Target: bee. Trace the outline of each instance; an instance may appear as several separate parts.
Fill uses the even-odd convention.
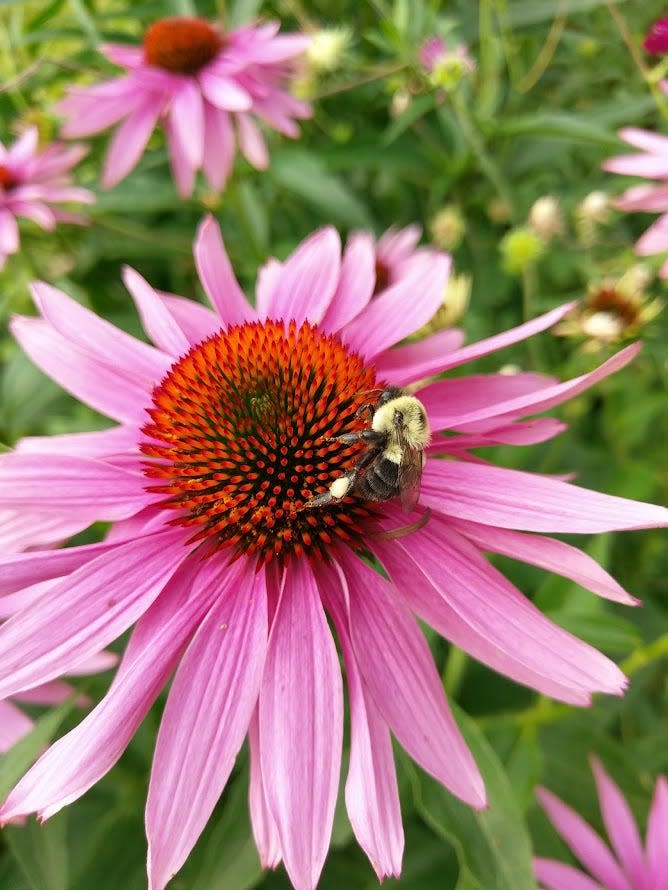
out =
[[[323,506],[340,500],[347,495],[354,493],[367,500],[386,501],[398,496],[404,512],[411,512],[415,507],[419,497],[422,472],[425,461],[424,450],[430,439],[430,430],[425,408],[420,401],[406,390],[398,387],[390,386],[383,390],[375,403],[362,405],[357,414],[368,413],[371,426],[358,432],[347,433],[334,438],[347,445],[362,441],[369,446],[354,467],[331,483],[328,491],[308,501],[306,507]]]

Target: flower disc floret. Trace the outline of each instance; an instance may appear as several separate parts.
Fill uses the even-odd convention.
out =
[[[310,498],[324,491],[353,464],[363,447],[359,443],[344,445],[334,437],[364,427],[356,412],[377,387],[373,370],[338,340],[310,325],[269,321],[236,325],[196,346],[174,365],[155,391],[142,452],[151,459],[144,470],[149,477],[164,480],[151,489],[167,497],[166,505],[182,512],[175,522],[195,529],[194,540],[208,541],[212,551],[226,547],[267,560],[295,553],[324,554],[336,540],[357,546],[372,509],[350,496],[324,510],[305,507]]]
[[[177,73],[194,74],[214,59],[223,46],[223,37],[209,23],[202,19],[185,17],[172,17],[156,21],[147,29],[144,39],[144,49],[147,64]]]

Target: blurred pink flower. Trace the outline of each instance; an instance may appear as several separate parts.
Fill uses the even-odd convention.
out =
[[[662,55],[668,53],[668,18],[661,18],[653,23],[643,42],[643,46],[646,51],[653,55]]]
[[[424,41],[419,50],[418,56],[421,65],[433,85],[447,90],[454,89],[462,79],[471,74],[476,68],[475,62],[471,56],[465,43],[460,43],[451,48],[443,38],[436,36],[431,36]]]
[[[390,733],[432,777],[475,808],[486,804],[482,779],[450,712],[434,662],[415,615],[486,664],[543,693],[585,706],[595,691],[622,694],[626,679],[611,661],[550,621],[483,556],[497,552],[555,571],[616,602],[636,602],[594,560],[567,543],[536,533],[601,531],[668,524],[668,509],[585,490],[557,479],[489,465],[468,450],[498,443],[523,445],[546,440],[564,429],[555,418],[522,419],[558,405],[628,363],[640,347],[630,346],[590,373],[563,383],[538,374],[479,374],[436,381],[418,390],[435,437],[426,454],[418,519],[410,525],[394,501],[367,501],[355,492],[325,505],[307,505],[356,464],[365,446],[336,441],[337,435],[368,428],[359,409],[385,385],[405,387],[543,331],[564,317],[571,304],[466,348],[457,329],[441,330],[418,343],[400,344],[439,310],[451,265],[447,254],[397,245],[395,231],[377,245],[369,234],[358,233],[343,247],[330,226],[314,233],[284,261],[271,260],[259,273],[253,308],[237,283],[214,220],[206,219],[195,241],[195,261],[213,309],[155,289],[131,268],[123,274],[153,347],[131,337],[45,283],[32,287],[40,318],[14,318],[11,330],[32,360],[72,394],[119,424],[106,431],[22,440],[0,463],[0,540],[47,548],[100,519],[114,523],[105,542],[16,554],[0,559],[0,593],[40,591],[0,629],[0,698],[51,680],[136,625],[108,694],[78,727],[52,745],[9,795],[0,813],[4,821],[36,810],[44,819],[84,793],[116,762],[154,701],[174,673],[156,744],[146,813],[150,889],[161,890],[186,859],[226,784],[245,736],[250,739],[250,808],[255,839],[265,867],[283,862],[296,890],[315,888],[328,849],[339,782],[343,727],[343,683],[331,621],[344,659],[351,716],[350,758],[344,798],[354,833],[380,877],[400,873],[403,835]],[[377,289],[376,264],[378,253],[398,259],[393,283]],[[387,579],[360,557],[372,552],[385,568]]]
[[[121,180],[135,167],[156,124],[164,124],[173,174],[180,195],[187,198],[193,190],[196,172],[201,168],[213,189],[222,189],[228,177],[237,146],[255,168],[264,169],[268,163],[268,151],[255,117],[289,138],[298,138],[299,131],[294,119],[310,117],[310,107],[284,90],[296,57],[307,48],[309,37],[297,34],[278,35],[279,23],[273,22],[260,26],[248,26],[226,33],[201,18],[176,17],[158,20],[146,30],[142,47],[108,43],[100,49],[109,60],[128,71],[121,77],[87,88],[71,88],[68,96],[55,109],[69,119],[61,131],[67,137],[89,136],[122,121],[110,144],[102,176],[103,187],[110,188]]]
[[[662,775],[657,780],[647,825],[646,844],[644,849],[631,811],[621,791],[608,775],[597,758],[591,756],[590,761],[596,782],[602,818],[613,849],[573,810],[545,789],[538,789],[537,795],[542,806],[556,829],[592,878],[575,867],[552,860],[540,858],[534,859],[535,874],[546,890],[668,890],[668,783]]]
[[[85,218],[51,205],[71,202],[89,204],[94,203],[95,197],[93,193],[85,189],[73,186],[69,171],[87,154],[87,148],[78,145],[67,147],[55,142],[46,147],[41,153],[38,149],[38,131],[35,126],[25,130],[9,149],[0,142],[0,268],[2,268],[8,256],[19,251],[19,231],[16,217],[28,218],[45,230],[52,231],[58,222],[87,223]]]
[[[639,239],[635,246],[636,253],[642,256],[652,255],[668,250],[668,175],[668,138],[648,131],[629,127],[619,130],[619,136],[633,146],[643,150],[639,153],[617,156],[606,160],[601,167],[610,172],[661,180],[658,185],[643,184],[631,187],[615,200],[614,205],[621,210],[631,212],[639,211],[663,213]],[[662,266],[659,273],[661,277],[668,277],[668,259]]]
[[[23,692],[16,693],[12,698],[0,701],[0,754],[5,752],[32,730],[34,723],[20,708],[19,704],[39,705],[48,707],[62,703],[75,692],[74,687],[62,680],[55,679]],[[69,671],[70,676],[83,676],[108,670],[118,663],[118,657],[114,653],[102,652],[86,660],[82,665]],[[86,707],[92,703],[88,696],[78,695],[76,700],[77,706]]]

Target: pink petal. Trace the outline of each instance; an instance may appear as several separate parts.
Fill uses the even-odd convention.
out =
[[[259,728],[258,712],[256,708],[249,726],[250,771],[249,790],[249,805],[253,834],[262,867],[274,869],[280,862],[282,857],[277,829],[267,803],[262,779]]]
[[[267,168],[269,161],[267,146],[259,128],[249,115],[244,113],[237,113],[236,120],[238,140],[241,151],[248,162],[257,169],[262,170]]]
[[[629,806],[617,785],[612,780],[596,757],[590,756],[590,763],[596,783],[604,825],[613,848],[626,873],[631,880],[633,886],[641,888],[644,884],[646,870],[644,853],[639,833]]]
[[[364,682],[380,714],[409,755],[424,769],[457,796],[476,809],[484,807],[486,802],[483,780],[449,710],[432,656],[421,631],[406,607],[393,595],[387,582],[354,555],[342,565],[349,588],[349,620],[356,663]]]
[[[194,255],[198,274],[208,298],[220,317],[220,326],[224,331],[228,326],[240,324],[258,319],[256,312],[250,304],[236,279],[223,242],[219,225],[211,215],[207,215],[198,227],[194,248]]]
[[[18,138],[11,147],[8,154],[8,158],[15,164],[24,164],[31,160],[37,151],[39,138],[39,132],[37,126],[31,126],[26,129]]]
[[[31,730],[33,726],[33,721],[9,701],[0,701],[0,754],[3,754]]]
[[[571,302],[560,306],[530,321],[497,335],[485,339],[458,350],[447,357],[439,366],[428,372],[424,372],[422,376],[442,372],[496,351],[528,338],[553,326],[572,310],[576,306],[576,302]]]
[[[138,453],[139,430],[135,427],[125,426],[116,426],[108,429],[82,433],[63,434],[51,436],[26,437],[16,442],[15,453],[46,454],[105,459],[121,454]]]
[[[668,185],[650,185],[632,186],[614,200],[614,206],[618,209],[628,212],[640,211],[657,212],[665,212],[668,208]]]
[[[437,372],[434,368],[438,369],[445,356],[458,350],[464,339],[464,333],[458,329],[446,329],[415,343],[394,347],[376,358],[375,362],[379,377],[395,385],[405,385],[420,380]]]
[[[41,319],[14,317],[8,327],[25,352],[36,366],[79,400],[118,422],[137,426],[145,416],[145,409],[150,403],[150,392],[154,386],[126,375],[122,365],[113,366],[101,361],[93,354],[63,337],[48,323]]]
[[[226,112],[240,112],[249,111],[252,106],[252,99],[248,92],[233,79],[211,70],[204,69],[197,77],[204,97],[215,107]]]
[[[193,300],[162,292],[157,292],[165,305],[176,321],[179,326],[186,336],[190,344],[194,345],[221,331],[221,321],[210,309]]]
[[[541,692],[574,704],[589,704],[592,692],[620,693],[627,681],[617,666],[599,652],[560,628],[548,619],[471,545],[443,524],[432,519],[425,528],[411,535],[406,544],[376,542],[374,547],[401,596],[425,621],[457,645],[492,667]]]
[[[639,600],[631,596],[594,560],[585,553],[564,542],[550,538],[522,533],[478,524],[455,520],[452,524],[485,551],[502,554],[545,569],[568,578],[580,585],[607,599],[632,606],[639,604]]]
[[[491,446],[497,444],[506,444],[522,446],[544,442],[554,437],[567,429],[567,425],[553,418],[542,418],[529,421],[507,423],[500,426],[485,424],[489,428],[479,433],[467,433],[448,438],[438,437],[428,446],[427,454],[455,454],[460,455],[462,451],[474,448]]]
[[[192,561],[175,573],[172,580],[139,620],[127,646],[125,654],[107,694],[90,714],[76,727],[49,748],[9,795],[0,812],[0,819],[5,820],[37,811],[44,820],[80,796],[101,778],[117,761],[170,676],[195,627],[218,594],[219,586],[230,573],[228,567],[214,566],[213,560],[203,564]]]
[[[0,209],[0,253],[5,254],[13,254],[17,252],[19,248],[19,233],[17,224],[14,215],[4,207]]]
[[[54,113],[70,118],[61,129],[62,135],[69,139],[92,135],[108,128],[127,116],[144,103],[146,94],[138,88],[136,80],[131,77],[123,77],[110,82],[101,83],[83,90],[70,89],[68,96],[53,107]]]
[[[633,890],[607,846],[597,833],[574,811],[546,789],[540,787],[536,792],[537,798],[557,831],[582,863],[608,890]]]
[[[91,523],[87,518],[76,515],[62,515],[44,514],[23,509],[16,511],[0,509],[0,549],[9,553],[22,551],[29,548],[49,547],[60,543],[86,528]]]
[[[0,555],[0,595],[5,595],[45,580],[61,577],[70,573],[98,556],[117,546],[106,542],[46,551],[35,551],[27,553]]]
[[[620,138],[637,148],[659,155],[662,155],[668,158],[668,137],[645,130],[632,127],[626,127],[619,130],[618,134]]]
[[[642,236],[637,242],[635,246],[636,253],[641,256],[652,255],[668,249],[668,213],[658,218]]]
[[[147,801],[146,822],[149,845],[148,870],[150,890],[161,890],[182,865],[206,824],[231,772],[247,731],[259,692],[267,644],[267,600],[264,573],[252,574],[246,566],[246,573],[237,572],[233,583],[223,590],[200,625],[177,670],[162,718],[156,744]]]
[[[0,455],[0,508],[33,509],[39,512],[76,512],[92,521],[112,521],[129,517],[151,501],[151,496],[144,491],[143,478],[99,461],[77,457],[10,453]]]
[[[349,768],[345,791],[346,809],[357,840],[369,858],[380,882],[387,876],[400,874],[404,843],[404,838],[396,773],[390,733],[365,687],[357,667],[340,594],[327,597],[327,607],[334,621],[344,658],[350,706],[351,734]],[[326,570],[320,573],[319,581],[321,592],[332,585],[336,588],[341,583]]]
[[[125,266],[122,273],[122,278],[135,303],[145,332],[158,347],[165,353],[176,358],[188,352],[191,346],[190,341],[166,307],[158,294],[145,279],[131,267]]]
[[[668,870],[665,865],[668,861],[668,782],[664,776],[660,776],[657,780],[652,803],[648,819],[646,839],[646,852],[649,875],[648,873],[649,886],[655,890],[668,890]]]
[[[230,173],[235,155],[235,138],[229,114],[218,109],[206,102],[204,108],[205,130],[204,152],[202,165],[205,174],[212,188],[217,191],[222,189]]]
[[[371,298],[375,283],[375,255],[373,239],[369,233],[358,232],[349,237],[343,253],[337,289],[321,321],[323,331],[336,333],[353,319],[368,303]]]
[[[436,255],[412,264],[411,270],[397,282],[375,297],[345,328],[341,333],[343,341],[369,359],[373,358],[420,328],[432,318],[442,304],[452,261],[445,255]]]
[[[272,628],[259,704],[261,768],[266,798],[279,835],[285,867],[296,890],[315,890],[328,849],[338,788],[343,726],[342,681],[337,653],[320,601],[317,586],[307,562],[302,560],[288,565],[284,585]]]
[[[192,165],[184,152],[180,139],[174,133],[174,129],[171,118],[167,118],[164,124],[167,136],[171,171],[180,197],[185,199],[191,196],[194,187],[197,169]]]
[[[71,685],[61,680],[53,680],[25,691],[16,693],[13,697],[16,701],[46,706],[50,706],[58,704],[64,701],[72,695],[75,691]]]
[[[600,166],[606,171],[619,174],[662,179],[668,176],[668,157],[664,157],[648,154],[635,153],[612,157],[604,161]]]
[[[126,44],[105,43],[99,46],[99,50],[103,55],[115,64],[121,67],[128,67],[133,68],[144,64],[145,54],[143,46],[134,46]]]
[[[533,862],[535,874],[547,890],[606,890],[602,885],[594,881],[572,866],[555,861],[534,857]]]
[[[57,221],[55,211],[39,201],[30,199],[25,193],[25,189],[17,189],[16,193],[7,202],[7,209],[15,216],[20,216],[30,220],[46,231],[54,231]],[[0,242],[0,250],[11,254],[17,252],[19,243],[17,239],[15,250],[7,250],[11,242],[4,242],[4,247]],[[2,223],[0,223],[0,239],[3,239]],[[18,200],[16,196],[20,194],[26,200]],[[13,235],[8,231],[9,238],[13,240]],[[12,216],[12,224],[16,224]],[[16,234],[18,240],[18,228]]]
[[[195,169],[201,168],[204,149],[204,112],[202,95],[196,79],[187,78],[176,94],[172,99],[170,111],[170,129],[172,141],[178,141],[181,153],[187,161],[188,165]]]
[[[315,324],[323,317],[336,289],[339,278],[341,246],[338,234],[331,226],[319,230],[302,242],[283,264],[272,293],[271,303],[263,308],[268,317],[287,321],[294,320],[298,326],[307,320]]]
[[[142,154],[160,116],[162,108],[162,100],[154,97],[149,97],[138,107],[132,111],[126,119],[117,129],[113,137],[106,155],[101,181],[103,188],[109,189],[115,185],[127,175],[137,164]]]
[[[142,615],[156,598],[187,554],[183,544],[183,529],[170,529],[161,533],[127,543],[94,559],[58,582],[34,603],[5,622],[0,628],[0,697],[46,682],[67,672],[114,640]]]
[[[583,533],[662,526],[668,525],[668,510],[662,507],[587,490],[568,483],[535,474],[486,465],[436,459],[427,461],[422,479],[421,503],[445,515],[489,525],[530,531]]]
[[[78,303],[63,292],[43,282],[34,282],[31,286],[31,292],[36,305],[42,315],[59,333],[87,351],[102,362],[122,366],[124,375],[129,379],[137,378],[146,386],[150,388],[163,377],[171,365],[170,357],[149,345],[128,334]]]

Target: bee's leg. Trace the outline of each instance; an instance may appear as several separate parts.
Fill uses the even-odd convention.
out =
[[[368,417],[369,422],[371,422],[375,410],[375,406],[371,403],[364,403],[356,410],[355,417],[360,418],[366,413]]]
[[[336,478],[330,485],[327,491],[307,501],[301,509],[323,506],[339,501],[353,491],[359,472],[367,466],[377,454],[376,449],[369,449],[362,457],[354,467],[346,473]],[[359,434],[350,434],[356,436],[360,438]]]
[[[363,441],[373,445],[377,445],[386,439],[386,433],[379,433],[372,429],[366,429],[356,432],[343,434],[338,436],[332,437],[331,441],[337,441],[346,444],[353,444],[359,441]]]

